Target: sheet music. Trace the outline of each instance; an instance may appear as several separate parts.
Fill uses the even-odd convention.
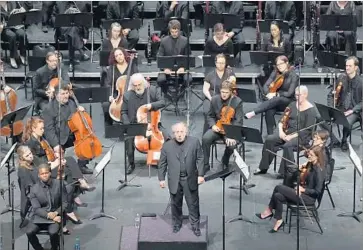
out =
[[[355,166],[360,176],[362,176],[362,169],[361,160],[359,156],[357,154],[349,142],[348,144],[349,150],[350,156],[349,154],[350,158]]]
[[[240,155],[237,150],[238,149],[234,149],[235,163],[236,163],[238,167],[241,171],[246,179],[248,180],[250,176],[250,173],[249,168]]]
[[[7,161],[10,157],[12,153],[13,153],[15,148],[17,144],[18,143],[14,143],[14,144],[7,153],[6,155],[1,162],[0,168],[3,168]]]
[[[101,160],[97,165],[94,170],[93,176],[96,177],[97,177],[104,168],[110,161],[111,160],[112,152],[114,147],[113,145],[110,149]]]

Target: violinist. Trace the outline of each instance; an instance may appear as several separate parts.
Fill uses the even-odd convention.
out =
[[[272,233],[276,233],[285,223],[282,218],[283,208],[283,204],[287,202],[295,203],[299,203],[306,206],[313,205],[318,197],[321,195],[323,188],[326,172],[325,164],[322,149],[319,147],[313,147],[308,153],[308,162],[300,166],[299,168],[302,174],[300,174],[300,181],[299,192],[297,195],[297,189],[292,188],[284,185],[277,185],[274,189],[268,207],[261,213],[256,214],[257,218],[264,219],[274,217],[276,221],[273,228],[268,232]]]
[[[234,139],[227,138],[223,132],[223,126],[218,126],[220,120],[226,120],[226,124],[240,125],[241,127],[243,124],[243,105],[242,100],[238,97],[233,95],[233,84],[228,81],[224,81],[221,85],[220,90],[220,94],[216,95],[212,97],[209,111],[207,115],[208,130],[204,134],[202,138],[202,145],[204,156],[204,171],[207,172],[210,168],[209,162],[210,154],[210,148],[213,142],[220,139],[224,141],[226,145],[225,151],[221,161],[224,167],[228,166],[229,160],[237,143]]]
[[[347,57],[346,64],[346,72],[340,76],[338,83],[342,82],[341,90],[339,94],[338,99],[337,108],[343,111],[347,119],[350,126],[343,128],[343,134],[341,142],[341,151],[348,151],[347,137],[351,134],[351,130],[354,123],[361,121],[362,103],[362,94],[363,82],[362,78],[359,74],[359,68],[358,70],[359,61],[355,56]]]
[[[74,100],[70,96],[70,92],[71,88],[69,82],[61,81],[60,86],[55,89],[55,98],[52,99],[43,111],[44,127],[44,134],[46,139],[55,152],[59,152],[60,148],[65,149],[73,146],[75,139],[75,137],[73,133],[72,134],[68,125],[68,121],[70,118],[77,110],[81,112],[85,110],[82,106],[77,106]],[[87,168],[88,160],[78,159],[78,164],[81,169]]]
[[[214,33],[213,37],[209,38],[206,42],[204,49],[204,55],[214,55],[222,53],[223,54],[233,55],[233,43],[232,41],[226,32],[222,23],[218,23],[216,24],[215,24],[213,29]]]
[[[126,76],[129,70],[131,75],[138,72],[138,69],[134,63],[131,66],[130,62],[131,56],[126,52],[124,48],[116,48],[111,51],[109,60],[110,64],[107,70],[107,76],[105,82],[105,87],[111,87],[111,94],[109,97],[109,102],[102,103],[102,109],[103,107],[105,125],[113,125],[113,120],[110,116],[109,111],[110,103],[114,102],[118,94],[124,94],[118,92],[116,84],[118,80],[121,76]]]
[[[50,99],[54,98],[54,88],[50,87],[49,82],[54,78],[58,78],[58,70],[59,60],[57,52],[48,52],[46,55],[46,64],[40,68],[36,70],[35,75],[33,79],[34,89],[34,95],[36,111],[40,110],[42,111],[48,103]],[[69,80],[68,72],[61,66],[61,78],[66,81],[70,81]]]
[[[245,114],[245,118],[249,119],[260,113],[265,112],[265,116],[267,131],[269,135],[273,133],[275,122],[274,116],[277,111],[283,111],[294,100],[294,91],[298,84],[299,79],[297,74],[290,67],[288,59],[286,56],[280,56],[276,58],[276,70],[272,72],[269,78],[266,82],[263,87],[263,94],[266,100],[261,103],[256,109]]]
[[[148,84],[144,77],[140,73],[136,73],[130,77],[130,88],[123,96],[123,102],[121,112],[121,118],[123,124],[128,124],[137,123],[137,112],[139,107],[143,106],[147,108],[147,110],[154,111],[158,110],[165,107],[165,102],[161,96],[160,90],[154,86]],[[126,150],[128,161],[127,174],[131,174],[135,170],[134,154],[135,148],[134,141],[134,137],[128,137],[125,141]],[[167,133],[161,128],[159,129],[162,130],[165,140],[168,138]],[[150,103],[148,103],[148,98],[150,99]]]
[[[317,118],[317,113],[313,105],[308,100],[308,88],[304,85],[301,86],[296,88],[295,92],[295,96],[298,101],[290,103],[288,107],[285,110],[284,116],[278,124],[278,130],[271,135],[268,135],[265,141],[262,151],[262,157],[259,165],[259,169],[254,172],[254,175],[266,174],[269,167],[275,156],[266,150],[267,149],[275,153],[279,148],[283,148],[283,157],[290,161],[294,161],[294,150],[296,150],[298,137],[300,135],[300,145],[306,146],[310,142],[312,133],[313,127]],[[286,161],[281,161],[278,178],[283,178],[287,164]],[[298,111],[300,112],[299,127],[297,117]],[[298,126],[301,131],[297,132]]]

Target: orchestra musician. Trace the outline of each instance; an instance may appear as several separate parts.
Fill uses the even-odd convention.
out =
[[[21,26],[11,27],[7,27],[6,22],[10,19],[11,14],[21,12],[29,11],[32,7],[32,2],[28,1],[21,2],[17,1],[0,1],[0,14],[1,12],[0,21],[0,28],[1,40],[9,42],[10,60],[10,66],[17,70],[18,66],[17,60],[19,60],[22,65],[27,65],[26,58],[26,43],[27,38],[25,30]],[[18,49],[20,53],[20,57],[18,53]]]
[[[180,122],[173,125],[172,129],[174,136],[174,140],[170,140],[164,143],[161,153],[158,170],[159,183],[161,188],[166,188],[165,176],[167,171],[168,175],[168,186],[170,194],[170,199],[173,228],[173,233],[177,233],[182,226],[183,216],[182,210],[183,200],[183,194],[185,195],[185,199],[189,210],[189,218],[192,230],[195,235],[199,237],[201,234],[199,225],[200,221],[199,202],[198,185],[204,183],[203,155],[201,146],[199,140],[196,138],[191,136],[187,136],[188,130],[185,123]]]
[[[75,51],[79,52],[82,61],[86,61],[89,60],[89,56],[85,52],[83,48],[87,42],[89,38],[89,32],[88,28],[79,26],[74,26],[68,27],[57,28],[55,34],[55,39],[56,43],[59,39],[64,39],[68,44],[69,58],[70,62],[69,67],[69,72],[74,72],[75,56]],[[61,14],[74,14],[84,12],[88,12],[87,5],[82,5],[77,2],[73,1],[58,1],[54,8],[54,16]]]
[[[317,113],[315,108],[308,100],[308,88],[304,85],[296,88],[295,92],[295,96],[298,101],[290,103],[286,109],[282,118],[278,125],[278,130],[272,134],[267,136],[262,151],[262,157],[259,165],[259,169],[254,172],[254,175],[266,174],[269,167],[274,157],[274,155],[267,151],[267,149],[276,153],[279,148],[283,148],[283,157],[290,161],[294,161],[294,150],[297,150],[297,145],[298,135],[300,138],[300,145],[304,146],[308,145],[311,139],[313,127],[317,118]],[[278,178],[283,178],[287,163],[285,160],[281,161]],[[297,120],[298,109],[300,114],[299,125]],[[299,131],[296,130],[299,126]]]
[[[109,2],[106,12],[107,19],[110,20],[114,19],[115,20],[122,20],[126,18],[135,19],[139,18],[139,9],[136,1],[119,1],[117,2]],[[133,29],[126,28],[122,29],[123,36],[127,38],[128,44],[127,50],[128,49],[134,49],[139,39],[139,34],[138,30],[134,29]]]
[[[230,120],[225,123],[243,126],[243,104],[241,99],[233,94],[233,84],[228,81],[223,81],[220,87],[220,94],[213,96],[211,100],[210,107],[209,111],[207,115],[207,121],[209,128],[204,134],[202,138],[202,145],[204,156],[204,171],[207,172],[210,168],[209,162],[210,154],[210,148],[213,142],[221,138],[225,143],[226,147],[221,161],[224,167],[228,166],[230,156],[231,156],[236,145],[236,140],[229,138],[227,138],[223,132],[223,127],[216,126],[220,120]]]
[[[109,98],[109,102],[102,103],[105,124],[108,126],[113,124],[113,120],[110,116],[109,111],[110,103],[114,102],[118,93],[116,83],[118,79],[122,76],[127,75],[130,67],[130,76],[138,72],[138,67],[134,64],[136,63],[130,64],[130,60],[132,56],[127,53],[124,48],[119,47],[114,49],[110,52],[109,62],[110,66],[107,68],[106,75],[106,79],[104,85],[106,87],[110,87],[112,92]]]
[[[49,26],[52,22],[52,16],[56,2],[57,1],[42,1],[42,30],[44,33],[48,33],[48,30]]]
[[[46,55],[46,64],[40,68],[36,70],[35,75],[33,79],[34,90],[35,108],[36,111],[43,110],[48,103],[50,99],[54,98],[54,88],[48,85],[53,78],[58,78],[58,67],[59,61],[58,56],[56,52],[48,52]],[[61,78],[66,81],[70,81],[69,80],[68,72],[61,66]]]
[[[119,23],[115,22],[113,23],[112,23],[108,32],[108,38],[104,39],[102,43],[102,51],[112,51],[113,49],[120,48],[127,48],[128,46],[128,42],[126,38],[124,36],[122,32],[122,27]]]
[[[73,146],[75,138],[68,125],[68,121],[71,117],[77,110],[81,112],[85,110],[82,106],[77,106],[75,102],[71,96],[70,98],[70,89],[71,91],[70,83],[65,81],[61,81],[60,86],[55,89],[55,98],[52,99],[43,111],[44,129],[44,134],[47,141],[52,148],[53,148],[54,152],[59,152],[60,148],[65,149]],[[87,168],[88,160],[82,159],[78,159],[78,164],[81,169]]]
[[[43,164],[38,167],[38,174],[39,180],[30,188],[29,199],[32,207],[30,215],[29,214],[30,221],[27,226],[26,231],[27,236],[30,243],[34,249],[43,249],[36,234],[40,230],[48,230],[52,250],[58,250],[60,241],[59,233],[59,229],[62,225],[65,226],[66,220],[61,218],[62,207],[66,210],[68,203],[68,196],[65,185],[61,186],[60,180],[50,178],[51,174],[50,168],[47,164]],[[67,229],[64,234],[70,234]]]
[[[179,21],[175,20],[171,20],[168,25],[170,35],[162,38],[158,52],[158,56],[168,56],[187,55],[192,52],[188,46],[187,38],[180,34],[181,29],[181,25]],[[168,80],[173,72],[169,68],[165,68],[163,72],[158,74],[157,83],[161,88],[164,94],[168,92]],[[185,68],[182,67],[177,70],[178,78],[179,79],[181,78],[182,82],[190,84],[192,81],[192,77],[189,73],[185,73]]]
[[[245,43],[244,38],[242,32],[244,25],[245,16],[243,7],[243,3],[240,1],[221,1],[217,2],[210,3],[211,6],[210,13],[215,14],[223,14],[225,13],[239,16],[240,18],[240,27],[231,30],[227,30],[227,36],[234,42],[232,43],[237,45],[234,49],[234,58],[240,52],[244,43]]]
[[[188,20],[188,9],[187,4],[186,2],[176,1],[158,1],[157,5],[156,6],[156,17],[159,18],[166,18],[164,19],[169,22],[170,18],[181,18],[187,20]],[[161,37],[168,34],[168,30],[167,25],[164,30],[161,31]]]
[[[245,114],[245,118],[249,119],[260,113],[265,112],[265,116],[267,131],[268,135],[273,134],[275,124],[275,120],[274,116],[277,111],[283,111],[294,99],[295,89],[298,85],[299,77],[291,67],[286,56],[280,56],[276,58],[276,69],[271,74],[269,78],[264,85],[262,90],[266,100],[259,104],[257,108]],[[272,88],[279,86],[282,80],[282,84],[276,91]]]
[[[322,191],[326,174],[326,170],[324,160],[322,149],[319,147],[314,147],[308,151],[308,162],[299,166],[299,170],[301,171],[299,189],[299,193],[297,196],[297,189],[292,188],[284,185],[277,185],[274,189],[268,207],[261,213],[256,214],[257,218],[264,219],[275,217],[276,221],[273,228],[268,232],[272,233],[276,233],[285,223],[282,218],[283,208],[283,204],[287,202],[294,203],[300,203],[300,205],[309,206],[313,205],[318,197],[320,196]]]
[[[348,149],[347,139],[351,132],[353,124],[359,121],[362,122],[361,111],[362,113],[362,96],[363,80],[359,73],[359,61],[357,57],[351,56],[346,59],[346,72],[343,74],[341,74],[338,80],[338,87],[341,82],[341,90],[339,94],[338,99],[337,108],[343,111],[347,119],[350,126],[343,128],[343,133],[341,143],[341,147],[342,151],[347,151]]]
[[[124,93],[123,98],[123,102],[121,110],[121,118],[123,124],[128,124],[137,123],[137,112],[140,106],[144,106],[151,111],[155,111],[165,107],[165,102],[161,96],[160,90],[154,86],[148,84],[144,77],[140,73],[136,73],[131,76],[130,81],[130,89]],[[134,137],[129,137],[125,140],[125,144],[128,161],[127,174],[131,174],[135,170],[134,154],[135,148],[134,141]],[[164,136],[165,142],[168,137],[166,132],[161,129]],[[148,94],[150,98],[150,103],[148,103]]]
[[[215,62],[216,68],[212,71],[207,74],[204,80],[203,88],[203,92],[205,99],[203,102],[203,111],[205,118],[205,123],[203,133],[209,128],[207,121],[207,115],[210,109],[210,104],[212,97],[220,93],[220,89],[222,82],[228,80],[232,82],[236,80],[235,75],[232,69],[228,68],[226,58],[224,54],[217,54],[215,58]]]
[[[221,54],[233,55],[233,43],[232,41],[226,32],[222,23],[218,23],[216,24],[215,24],[213,29],[214,33],[214,35],[207,40],[204,49],[204,55],[212,55]]]
[[[284,38],[283,32],[280,28],[279,23],[275,21],[272,21],[270,25],[270,36],[266,43],[264,44],[262,50],[270,52],[270,51],[275,52],[281,52],[287,57],[288,57],[289,61],[292,61],[292,51],[291,44],[289,40]]]
[[[345,44],[345,54],[349,56],[352,55],[356,56],[357,50],[356,41],[357,37],[355,31],[327,31],[326,43],[329,47],[330,50],[334,52],[338,52],[341,45],[341,41],[343,40],[343,44]],[[327,10],[326,15],[350,15],[356,18],[356,7],[354,1],[331,1]]]

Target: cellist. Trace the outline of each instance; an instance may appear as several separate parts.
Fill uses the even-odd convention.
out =
[[[156,87],[149,84],[145,79],[142,74],[136,73],[131,76],[130,81],[130,89],[123,96],[123,102],[121,112],[121,119],[123,124],[128,124],[137,123],[137,112],[139,108],[144,105],[147,109],[151,111],[155,111],[165,107],[165,102],[161,95],[160,89]],[[134,154],[135,148],[134,141],[134,137],[128,137],[125,141],[125,143],[128,161],[127,174],[131,174],[135,170]],[[160,129],[162,132],[164,137],[164,141],[166,141],[168,137],[167,133],[161,127]],[[147,103],[149,94],[150,103]]]
[[[265,99],[258,107],[251,111],[245,114],[245,119],[249,119],[260,113],[265,112],[265,116],[267,131],[269,135],[273,133],[274,128],[275,124],[275,113],[279,111],[284,111],[287,106],[296,99],[294,95],[295,89],[298,85],[299,78],[295,71],[291,69],[287,56],[280,56],[276,58],[276,70],[272,72],[269,78],[266,82],[263,87],[263,98]],[[281,84],[281,86],[277,86]]]
[[[43,111],[44,129],[44,134],[46,139],[55,152],[60,152],[59,146],[60,147],[65,150],[66,148],[73,147],[75,139],[74,133],[72,134],[68,125],[68,121],[77,110],[81,112],[86,110],[81,106],[77,106],[73,99],[70,95],[71,86],[69,82],[62,80],[59,87],[55,88],[55,98],[51,99],[49,103]],[[88,160],[78,159],[78,164],[81,170],[87,168]]]

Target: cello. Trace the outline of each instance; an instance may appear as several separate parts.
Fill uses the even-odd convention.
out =
[[[138,151],[143,153],[147,153],[147,165],[157,165],[159,159],[162,146],[164,142],[164,138],[162,133],[159,129],[158,126],[160,122],[161,116],[161,110],[153,111],[149,111],[146,106],[147,105],[143,105],[137,109],[137,123],[148,123],[148,128],[146,133],[146,137],[142,136],[136,136],[134,140],[135,147]],[[146,89],[147,93],[147,103],[150,104],[150,83]]]

